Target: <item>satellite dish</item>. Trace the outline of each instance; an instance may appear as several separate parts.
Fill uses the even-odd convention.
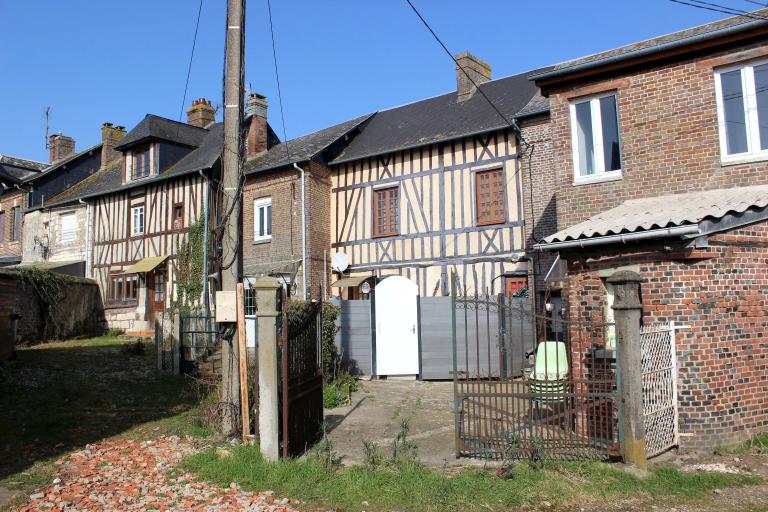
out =
[[[342,252],[337,252],[332,258],[331,263],[332,269],[337,272],[342,273],[347,269],[349,265],[348,258],[346,254]]]

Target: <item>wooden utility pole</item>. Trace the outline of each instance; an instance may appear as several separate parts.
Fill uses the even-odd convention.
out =
[[[225,223],[221,242],[222,246],[221,291],[235,292],[240,279],[240,263],[241,185],[242,158],[243,154],[241,131],[243,116],[243,62],[245,19],[245,0],[227,0],[227,18],[224,90],[224,143],[222,159],[223,177],[222,175],[223,199],[221,206],[221,221]],[[223,433],[229,435],[239,431],[239,426],[236,420],[240,410],[240,393],[239,356],[246,357],[246,354],[240,354],[238,343],[237,323],[228,325],[228,338],[222,342],[222,375],[221,400],[223,404],[222,425]]]

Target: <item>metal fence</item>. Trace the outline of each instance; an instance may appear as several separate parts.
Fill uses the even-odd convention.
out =
[[[456,448],[457,456],[491,459],[551,459],[578,460],[608,458],[618,450],[615,352],[604,346],[605,325],[591,325],[586,322],[539,316],[502,296],[460,295],[454,284],[453,305],[453,342]],[[542,339],[530,344],[522,329],[511,329],[517,323],[542,325],[558,321],[557,329],[542,331],[557,333],[549,339]],[[492,318],[497,318],[498,329],[493,329]]]
[[[200,310],[181,315],[179,332],[181,351],[181,369],[185,374],[193,371],[204,372],[214,375],[219,375],[221,368],[218,346],[218,328],[213,314],[206,310]]]

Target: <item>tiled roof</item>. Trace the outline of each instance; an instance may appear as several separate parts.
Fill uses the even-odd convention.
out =
[[[591,55],[568,61],[558,64],[543,72],[536,73],[532,78],[536,79],[547,78],[565,74],[573,70],[599,66],[607,61],[616,61],[663,50],[699,40],[717,37],[724,33],[739,30],[745,30],[761,24],[766,24],[768,19],[768,9],[761,9],[746,15],[736,16],[650,39]]]
[[[53,164],[49,164],[43,171],[26,179],[25,181],[33,181],[52,173],[82,156],[91,154],[92,152],[101,150],[102,144],[100,143],[81,151],[76,152],[58,161]]]
[[[158,175],[153,177],[123,184],[122,182],[124,166],[123,160],[114,161],[106,168],[100,170],[67,190],[48,200],[45,206],[67,203],[86,198],[133,188],[210,168],[215,165],[220,156],[223,142],[223,123],[217,123],[204,130],[204,136],[199,147],[193,150],[173,165]]]
[[[322,130],[281,143],[274,145],[266,152],[248,160],[245,165],[245,174],[252,174],[312,159],[314,157],[336,141],[356,128],[370,118],[373,114],[368,114]]]
[[[141,142],[153,139],[163,140],[177,143],[183,145],[194,147],[199,146],[207,133],[206,129],[197,127],[181,122],[172,120],[151,114],[147,114],[144,119],[129,132],[125,136],[115,148],[117,150],[121,150]]]
[[[617,235],[687,225],[695,225],[706,219],[720,219],[729,214],[740,214],[751,208],[763,208],[768,206],[768,185],[720,189],[629,200],[616,207],[593,216],[585,221],[565,229],[545,238],[544,243],[561,242],[586,239],[611,235]]]
[[[508,124],[480,93],[476,92],[470,99],[458,103],[456,91],[379,112],[369,121],[361,132],[341,153],[332,163],[339,163],[451,139],[504,127]],[[493,80],[480,85],[480,89],[504,116],[508,120],[514,118],[538,93],[537,87],[528,79],[541,69],[504,78]]]
[[[17,184],[40,174],[43,169],[47,168],[50,164],[4,155],[0,155],[0,179],[8,181],[12,183]]]

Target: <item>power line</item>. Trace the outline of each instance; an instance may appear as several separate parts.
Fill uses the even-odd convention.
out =
[[[283,105],[280,80],[279,76],[277,55],[273,24],[271,4],[271,0],[267,0],[268,14],[269,24],[271,36],[273,59],[278,94],[278,98],[281,117],[283,136],[284,144],[286,153],[286,157],[290,158],[286,128]]]
[[[198,32],[201,15],[203,0],[200,0],[198,10],[193,39],[191,52],[188,65],[183,97],[180,110],[179,121],[182,121],[186,99],[193,60]]]
[[[759,2],[755,0],[744,0],[745,2],[763,7],[767,7],[768,6],[768,2]]]
[[[768,18],[754,13],[733,8],[714,3],[697,0],[683,1],[685,0],[668,0],[671,2],[692,7],[715,12],[761,20],[768,20]]]

